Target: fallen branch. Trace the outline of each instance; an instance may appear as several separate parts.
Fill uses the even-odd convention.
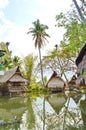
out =
[[[9,125],[16,123],[20,123],[20,121],[18,120],[12,120],[14,121],[2,122],[1,121],[0,126]]]

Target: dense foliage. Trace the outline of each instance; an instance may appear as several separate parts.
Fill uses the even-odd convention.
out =
[[[39,20],[37,18],[37,21],[33,22],[33,27],[29,29],[28,33],[32,34],[32,35],[34,42],[35,47],[38,47],[39,53],[40,62],[41,63],[37,62],[37,57],[32,54],[28,55],[22,60],[17,56],[12,57],[12,51],[9,50],[9,42],[6,43],[2,42],[0,43],[0,47],[4,50],[6,51],[4,57],[3,55],[0,59],[1,64],[3,62],[5,71],[9,69],[22,64],[21,68],[24,76],[32,82],[30,83],[37,85],[37,83],[40,87],[41,83],[46,84],[47,80],[47,77],[46,72],[57,71],[59,75],[64,76],[67,82],[68,82],[69,78],[67,75],[69,72],[76,72],[76,68],[75,61],[82,47],[86,42],[86,7],[86,2],[83,0],[78,0],[80,1],[74,0],[73,0],[73,4],[71,7],[70,11],[68,11],[65,15],[62,11],[61,13],[56,15],[56,24],[55,26],[60,28],[64,28],[65,32],[63,36],[63,40],[57,45],[55,45],[56,48],[49,52],[48,53],[47,55],[43,57],[43,60],[41,57],[41,47],[45,45],[45,41],[47,41],[47,38],[50,37],[46,32],[46,29],[48,29],[48,26],[41,24]],[[41,81],[37,79],[41,71],[42,81]],[[44,78],[43,72],[45,73],[45,77]]]
[[[0,44],[1,50],[4,50],[5,51],[3,56],[1,58],[0,56],[0,61],[4,66],[4,71],[8,70],[9,69],[13,68],[20,65],[21,63],[21,61],[19,57],[17,56],[12,56],[12,51],[10,51],[8,47],[9,47],[8,41],[7,43],[1,42]]]
[[[73,5],[71,7],[70,11],[68,11],[65,15],[62,11],[60,14],[56,15],[56,27],[63,28],[65,31],[63,36],[63,40],[57,45],[55,45],[56,49],[53,49],[55,50],[49,52],[44,58],[43,60],[44,62],[44,66],[48,71],[51,70],[55,70],[57,71],[59,75],[64,76],[67,82],[68,82],[69,78],[68,72],[69,74],[70,72],[71,78],[74,73],[71,76],[71,72],[75,72],[76,74],[76,66],[75,61],[81,49],[86,42],[86,25],[85,21],[86,11],[86,2],[81,0],[80,1],[79,5],[76,0],[73,0]]]

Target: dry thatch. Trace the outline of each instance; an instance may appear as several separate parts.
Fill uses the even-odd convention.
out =
[[[52,91],[59,91],[60,89],[60,91],[64,89],[65,85],[65,83],[63,79],[58,75],[56,75],[58,74],[54,71],[46,85],[46,87],[50,89]]]
[[[0,79],[0,83],[14,82],[15,82],[18,83],[16,82],[23,83],[29,83],[29,81],[22,76],[20,71],[19,66],[16,67],[7,71]]]

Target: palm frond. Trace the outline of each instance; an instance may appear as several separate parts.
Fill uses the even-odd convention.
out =
[[[37,20],[32,23],[33,25],[34,26],[28,29],[30,30],[26,33],[29,34],[31,33],[33,38],[34,41],[35,39],[35,47],[39,46],[38,47],[40,48],[45,45],[46,41],[48,42],[47,37],[50,38],[50,36],[46,33],[46,29],[48,29],[48,26],[46,25],[41,24],[38,18]]]

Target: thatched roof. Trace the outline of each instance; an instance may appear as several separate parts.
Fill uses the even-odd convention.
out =
[[[30,82],[22,76],[20,71],[19,66],[16,67],[7,71],[0,79],[0,83],[13,82]]]
[[[75,62],[76,62],[77,67],[78,65],[82,60],[84,56],[86,53],[86,43],[81,50]]]
[[[47,83],[45,87],[48,87],[48,84],[53,78],[58,79],[60,79],[58,80],[64,82],[64,86],[65,84],[65,83],[63,79],[58,75],[56,71],[54,71]]]

